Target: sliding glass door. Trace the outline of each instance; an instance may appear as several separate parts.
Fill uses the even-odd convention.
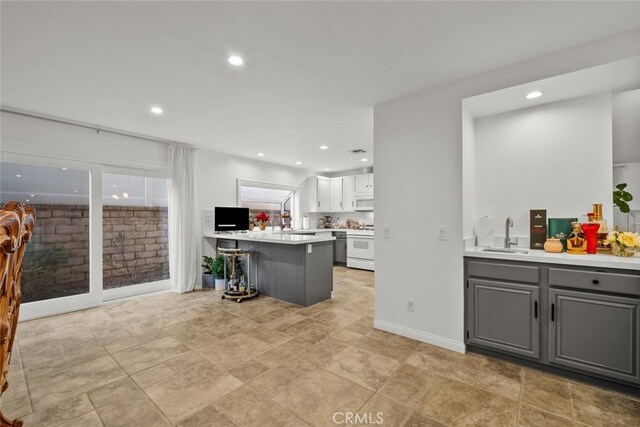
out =
[[[0,203],[4,204],[12,199],[36,208],[36,224],[33,236],[26,249],[23,267],[21,320],[25,320],[94,306],[105,301],[145,293],[169,289],[167,178],[148,177],[143,173],[109,169],[107,174],[101,165],[17,155],[5,153],[0,169]]]

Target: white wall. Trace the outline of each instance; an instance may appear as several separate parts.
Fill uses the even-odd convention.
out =
[[[511,216],[514,222],[512,236],[529,237],[529,209],[546,209],[548,217],[580,217],[592,211],[592,203],[603,203],[604,218],[612,221],[611,191],[613,187],[611,174],[605,173],[610,170],[612,162],[612,117],[610,92],[586,97],[557,102],[481,118],[475,120],[475,148],[476,160],[475,171],[476,215],[496,218],[501,226],[495,235],[504,235],[504,218]]]
[[[614,142],[613,157],[614,163],[619,163],[640,162],[640,89],[636,89],[617,93],[613,97],[613,136]]]
[[[379,232],[376,237],[375,327],[464,352],[463,335],[463,299],[462,140],[462,99],[468,97],[634,56],[640,56],[640,30],[497,70],[377,106],[374,110],[374,140],[376,187],[376,228],[392,227],[391,238],[384,238]],[[438,229],[441,225],[448,228],[448,241],[438,241]],[[406,299],[415,300],[415,312],[406,311]],[[602,173],[611,174],[609,168]]]

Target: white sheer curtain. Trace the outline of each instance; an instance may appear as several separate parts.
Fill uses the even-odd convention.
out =
[[[194,147],[173,143],[169,146],[169,159],[172,169],[172,177],[169,194],[169,237],[170,241],[169,252],[170,272],[173,290],[182,293],[192,291],[199,283],[198,279],[200,270],[199,253],[200,241],[198,216],[196,210],[196,191],[195,186]]]

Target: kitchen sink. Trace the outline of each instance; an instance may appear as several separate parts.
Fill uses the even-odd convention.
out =
[[[493,247],[490,247],[481,249],[482,251],[489,252],[503,253],[522,254],[528,254],[530,250],[526,249],[514,248],[503,248]]]

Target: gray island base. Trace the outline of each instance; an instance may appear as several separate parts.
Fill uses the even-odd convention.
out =
[[[238,249],[250,250],[257,252],[258,274],[258,289],[261,294],[281,300],[306,307],[331,298],[331,293],[333,289],[333,250],[335,238],[324,236],[277,236],[273,234],[246,233],[241,235],[205,235],[205,237],[214,237],[218,239],[217,246],[221,244],[220,240],[235,241]]]

